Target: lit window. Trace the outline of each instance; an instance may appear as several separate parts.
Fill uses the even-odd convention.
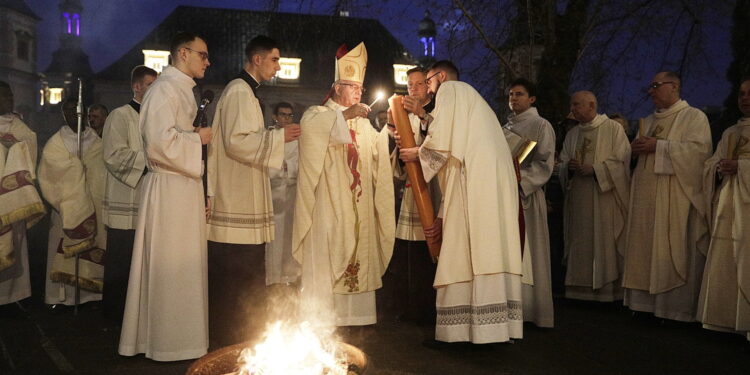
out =
[[[416,67],[415,65],[393,64],[394,76],[394,80],[397,85],[407,85],[408,82],[407,71],[411,69]]]
[[[144,65],[160,73],[169,63],[169,51],[159,50],[141,50],[144,55]]]
[[[42,106],[45,104],[45,100],[44,89],[40,89],[39,91],[40,95],[40,101],[39,105]]]
[[[75,35],[80,36],[80,18],[79,14],[75,13],[77,14],[73,14],[73,18],[75,25]]]
[[[70,14],[66,12],[63,12],[63,17],[65,18],[67,33],[70,34],[72,33],[72,20]]]
[[[279,61],[280,67],[281,68],[277,73],[277,77],[283,79],[294,80],[299,79],[300,73],[300,64],[302,60],[299,58],[286,58],[282,57]]]
[[[62,99],[63,88],[49,88],[49,103],[53,105],[59,103],[63,100]]]

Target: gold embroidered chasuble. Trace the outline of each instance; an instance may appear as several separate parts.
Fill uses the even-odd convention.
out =
[[[746,117],[725,131],[713,156],[705,162],[704,175],[704,187],[707,197],[713,197],[711,215],[711,243],[708,251],[698,309],[698,320],[702,322],[705,328],[722,330],[729,329],[745,335],[750,341],[750,241],[747,237],[750,232],[750,118]],[[735,159],[738,163],[737,174],[721,178],[721,185],[716,188],[717,165],[721,159]]]
[[[212,200],[212,211],[208,223],[208,239],[216,242],[240,244],[257,244],[271,242],[274,237],[274,223],[272,197],[268,168],[280,169],[284,160],[284,129],[267,130],[264,126],[264,121],[259,102],[249,84],[242,77],[231,81],[224,90],[218,102],[212,126],[213,135],[208,154],[208,179],[207,194]]]
[[[630,144],[621,126],[615,121],[608,119],[606,115],[597,115],[592,122],[575,126],[567,135],[560,154],[559,175],[565,194],[564,228],[565,236],[565,256],[567,267],[565,284],[569,287],[585,287],[591,293],[619,279],[622,267],[622,257],[624,253],[624,229],[629,200],[630,178]],[[568,170],[568,163],[573,159],[593,166],[594,175],[590,176],[571,175]],[[610,298],[615,296],[610,292]],[[608,297],[603,295],[596,298]]]
[[[106,238],[101,209],[103,199],[106,172],[102,156],[102,141],[91,128],[86,128],[82,136],[83,160],[77,158],[76,134],[68,127],[64,125],[46,144],[43,151],[38,173],[41,190],[44,197],[62,218],[63,235],[53,262],[52,270],[49,276],[53,281],[71,284],[75,283],[74,272],[74,254],[86,252],[82,257],[81,274],[82,288],[100,293],[102,289],[103,261]]]
[[[626,288],[646,291],[653,295],[666,292],[687,284],[689,277],[689,253],[696,249],[704,253],[706,249],[703,243],[707,238],[707,203],[703,193],[702,173],[704,161],[711,155],[710,127],[704,114],[681,100],[665,110],[658,111],[646,118],[645,122],[648,135],[658,139],[656,153],[640,155],[632,176],[623,285]]]
[[[382,286],[381,278],[387,267],[393,251],[395,228],[393,181],[388,149],[388,130],[377,132],[366,118],[347,119],[349,138],[335,135],[337,121],[344,121],[340,111],[347,109],[329,99],[324,106],[311,107],[304,114],[301,122],[302,132],[299,142],[299,170],[292,245],[293,256],[303,265],[303,281],[304,277],[305,262],[315,262],[305,258],[302,249],[307,244],[322,251],[330,251],[330,278],[334,283],[333,292],[337,294],[353,294],[376,290]],[[325,243],[310,243],[323,232],[326,239]]]

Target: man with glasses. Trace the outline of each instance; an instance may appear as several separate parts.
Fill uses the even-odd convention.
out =
[[[227,84],[217,104],[213,124],[215,136],[209,147],[208,164],[208,191],[210,211],[208,221],[209,309],[211,340],[217,344],[226,345],[250,339],[253,334],[252,315],[262,313],[265,284],[264,270],[265,244],[274,240],[274,215],[268,169],[282,169],[285,152],[284,143],[294,141],[300,134],[300,126],[291,124],[277,129],[267,129],[257,95],[261,82],[272,80],[279,68],[280,51],[275,40],[261,35],[252,39],[245,48],[245,64],[238,76]],[[251,301],[243,297],[249,294],[258,297]],[[246,305],[258,310],[246,311]]]
[[[304,130],[300,138],[300,164],[293,233],[293,254],[302,265],[302,286],[301,297],[304,311],[320,314],[317,318],[339,326],[362,326],[376,323],[375,290],[382,286],[381,278],[390,260],[393,250],[395,226],[393,181],[388,149],[388,130],[375,131],[367,117],[371,108],[361,103],[367,58],[366,46],[361,43],[349,52],[344,45],[338,49],[335,64],[335,78],[329,96],[324,105],[309,108],[302,117],[301,126]]]
[[[146,357],[158,361],[175,361],[196,358],[206,354],[208,346],[208,328],[206,240],[206,213],[204,204],[202,146],[210,142],[212,133],[211,128],[192,127],[198,108],[193,90],[196,84],[194,79],[202,79],[209,64],[207,44],[202,38],[194,34],[183,32],[173,38],[170,47],[172,65],[166,67],[147,92],[141,107],[139,123],[148,170],[144,178],[135,237],[125,310],[118,353],[129,357],[144,352]]]
[[[435,94],[435,107],[428,133],[419,150],[419,158],[427,181],[438,178],[443,196],[437,218],[432,226],[424,229],[425,238],[442,238],[442,245],[433,286],[437,289],[436,306],[437,310],[435,339],[444,342],[468,341],[477,344],[508,341],[523,336],[521,296],[521,246],[518,221],[519,199],[513,160],[495,113],[478,92],[469,85],[459,81],[458,69],[449,61],[438,61],[428,72],[430,93]]]
[[[624,304],[632,310],[652,313],[657,317],[689,322],[695,320],[696,306],[708,241],[708,202],[703,193],[702,176],[704,162],[711,156],[712,142],[709,124],[705,114],[680,98],[681,80],[677,73],[665,71],[657,74],[647,89],[657,110],[646,118],[631,146],[633,155],[638,161],[632,176],[629,213],[626,236],[626,247],[623,285],[625,289]]]
[[[535,106],[536,99],[536,86],[526,79],[520,78],[511,83],[508,89],[508,105],[513,113],[508,118],[508,123],[503,127],[508,131],[526,139],[537,142],[536,146],[520,165],[520,187],[525,227],[524,270],[532,270],[524,273],[523,298],[523,321],[530,321],[540,327],[550,328],[554,326],[554,317],[551,278],[549,233],[547,221],[547,205],[544,187],[550,178],[554,167],[555,147],[556,142],[554,130],[550,123],[540,116]]]
[[[279,284],[288,284],[296,282],[301,272],[300,264],[292,257],[291,248],[292,223],[294,214],[294,205],[296,200],[298,165],[299,161],[298,140],[284,144],[284,159],[281,169],[270,169],[269,171],[273,202],[275,233],[273,241],[266,244],[265,251],[265,266],[266,270],[265,281],[266,285]],[[292,104],[285,102],[279,102],[274,107],[273,114],[274,128],[282,128],[293,125],[294,114]]]

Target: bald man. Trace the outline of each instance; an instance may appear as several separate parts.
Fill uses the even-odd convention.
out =
[[[561,161],[559,173],[565,196],[564,216],[565,254],[564,261],[567,265],[566,284],[566,298],[606,302],[623,299],[620,284],[623,252],[624,226],[626,220],[630,178],[629,174],[630,146],[628,139],[620,124],[597,112],[597,101],[595,95],[588,91],[578,91],[571,97],[570,111],[579,123],[567,133],[560,156]]]
[[[689,322],[695,320],[698,296],[708,243],[707,200],[703,193],[702,174],[704,163],[711,155],[712,149],[710,127],[705,114],[680,98],[681,79],[675,72],[659,72],[648,86],[648,92],[656,108],[654,113],[645,118],[638,135],[631,145],[632,151],[639,162],[633,172],[626,238],[625,264],[623,278],[624,304],[632,310],[651,313],[658,317]]]

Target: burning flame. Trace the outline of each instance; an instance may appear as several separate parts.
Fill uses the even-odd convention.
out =
[[[337,342],[330,331],[326,333],[316,332],[310,323],[305,321],[297,325],[286,324],[281,321],[277,321],[270,326],[264,335],[264,340],[253,347],[243,350],[239,358],[240,368],[238,375],[319,375],[323,374],[336,375],[347,375],[348,366],[344,353],[337,350]]]

